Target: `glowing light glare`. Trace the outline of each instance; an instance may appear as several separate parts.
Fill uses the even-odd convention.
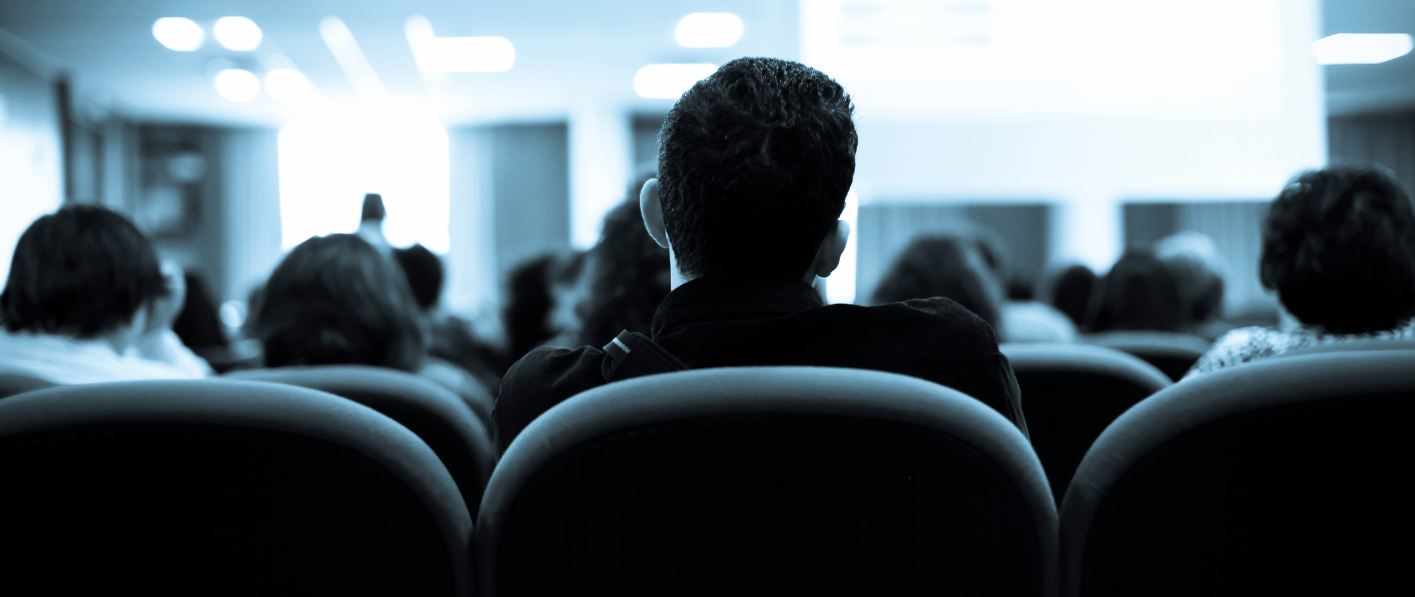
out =
[[[259,93],[261,85],[259,78],[252,72],[242,69],[226,69],[217,73],[214,81],[217,92],[225,99],[236,102],[249,102],[255,99]]]
[[[1329,36],[1312,42],[1312,50],[1318,64],[1377,64],[1401,57],[1411,52],[1415,42],[1410,34],[1356,34],[1344,33]]]
[[[682,64],[651,64],[641,67],[636,73],[633,80],[633,87],[638,95],[645,98],[676,99],[698,82],[716,71],[718,65],[703,63],[684,63]]]
[[[213,29],[213,35],[222,46],[229,50],[236,51],[252,51],[259,47],[263,38],[262,30],[251,20],[245,17],[235,16],[229,16],[218,19],[215,23]]]
[[[171,50],[185,52],[195,51],[201,47],[205,36],[204,30],[192,20],[180,17],[167,17],[158,19],[153,23],[152,33],[159,43]]]
[[[358,94],[363,98],[379,100],[386,99],[389,95],[386,88],[343,21],[333,15],[321,20],[319,30],[322,38],[333,54]]]
[[[278,139],[279,184],[282,245],[286,250],[313,236],[355,231],[358,227],[362,198],[366,192],[380,192],[387,210],[384,232],[391,245],[404,246],[419,242],[434,252],[446,254],[450,247],[449,221],[450,215],[449,143],[447,131],[441,123],[409,113],[386,111],[360,111],[348,113],[326,113],[315,119],[296,122],[281,128]]]
[[[419,67],[430,72],[501,72],[510,70],[515,63],[516,55],[514,46],[511,41],[503,37],[436,37],[424,40],[415,53]]]
[[[307,98],[313,90],[312,85],[306,76],[298,70],[287,68],[273,69],[265,75],[265,86],[268,94],[274,99],[285,102],[296,102]]]
[[[732,13],[691,13],[682,18],[675,29],[675,39],[681,47],[728,47],[737,43],[743,35],[744,27],[741,18]]]

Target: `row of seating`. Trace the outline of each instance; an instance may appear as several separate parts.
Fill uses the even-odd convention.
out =
[[[1089,398],[1072,383],[1049,381],[1072,397],[1043,400],[1044,371],[1107,371],[1141,389],[1168,384],[1162,375],[1097,347],[1067,362],[1039,347],[1005,347],[1023,386],[1032,443],[999,415],[958,392],[915,379],[876,372],[804,368],[714,369],[648,377],[599,388],[560,405],[528,427],[491,472],[484,429],[456,397],[393,399],[415,387],[359,378],[359,370],[288,372],[332,393],[254,381],[149,382],[53,388],[0,400],[0,490],[5,582],[35,581],[58,592],[133,586],[176,591],[471,594],[473,567],[482,594],[598,593],[946,592],[1085,595],[1372,588],[1394,577],[1399,550],[1385,549],[1381,538],[1400,538],[1409,525],[1394,489],[1408,454],[1396,428],[1415,388],[1415,349],[1381,350],[1272,359],[1169,387],[1127,411],[1120,401],[1099,401],[1126,414],[1094,431],[1072,468],[1038,457],[1045,445],[1065,444],[1066,406]],[[1049,480],[1057,466],[1075,478],[1061,495]]]

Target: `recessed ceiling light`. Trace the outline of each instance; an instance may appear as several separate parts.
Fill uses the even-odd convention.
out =
[[[274,99],[285,102],[296,102],[308,97],[313,90],[312,85],[306,76],[298,70],[291,68],[278,68],[268,72],[265,77],[265,85],[267,93]]]
[[[154,37],[164,46],[175,51],[189,52],[197,50],[203,43],[205,34],[202,28],[190,19],[179,17],[166,17],[157,19],[153,25],[152,32]]]
[[[1329,36],[1313,42],[1312,49],[1318,63],[1323,65],[1336,64],[1375,64],[1384,62],[1409,54],[1415,45],[1415,41],[1410,34],[1358,34],[1344,33]]]
[[[414,51],[419,67],[430,72],[500,72],[510,70],[514,64],[516,56],[514,45],[505,37],[435,37],[423,40]]]
[[[651,64],[641,67],[633,78],[633,87],[638,95],[645,98],[676,99],[688,90],[697,82],[707,77],[717,70],[717,65],[702,63],[686,63],[682,64]]]
[[[215,23],[213,29],[213,35],[222,46],[233,51],[252,51],[259,47],[263,38],[262,30],[251,20],[245,17],[235,16],[229,16],[218,19]]]
[[[691,13],[682,18],[675,29],[675,39],[681,47],[730,47],[742,38],[744,27],[741,18],[732,13]]]
[[[214,81],[217,92],[224,98],[236,102],[250,102],[258,95],[260,88],[260,80],[254,73],[243,69],[226,69],[217,73]]]

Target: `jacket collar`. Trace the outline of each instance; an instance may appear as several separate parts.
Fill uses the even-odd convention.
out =
[[[652,336],[656,338],[682,324],[704,321],[752,319],[781,316],[824,305],[823,300],[814,288],[799,278],[779,275],[747,275],[725,274],[693,279],[681,285],[668,294],[656,309],[651,328]]]

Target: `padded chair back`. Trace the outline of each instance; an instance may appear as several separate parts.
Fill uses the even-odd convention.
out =
[[[1406,582],[1407,552],[1400,548],[1413,529],[1407,479],[1412,463],[1408,430],[1415,406],[1415,351],[1385,351],[1268,359],[1206,374],[1164,390],[1124,414],[1099,438],[1078,469],[1061,509],[1067,595],[1326,594],[1377,594]]]
[[[3,398],[35,390],[53,387],[57,384],[45,380],[21,375],[0,373],[0,398]]]
[[[1131,355],[1110,349],[1082,344],[1003,344],[1001,350],[1008,357],[1022,393],[1022,405],[1032,444],[1046,471],[1056,503],[1060,503],[1072,475],[1096,437],[1122,413],[1145,398],[1171,384],[1168,378],[1154,367]]]
[[[637,378],[587,391],[556,406],[528,426],[507,449],[489,486],[480,511],[478,545],[483,595],[604,594],[627,595],[700,594],[939,594],[1043,595],[1053,593],[1053,507],[1040,465],[1019,429],[989,407],[958,392],[920,379],[873,371],[800,367],[706,369]]]
[[[368,408],[322,392],[276,384],[219,380],[102,383],[57,387],[0,400],[0,537],[4,537],[0,569],[0,593],[41,591],[56,594],[348,594],[469,595],[472,587],[468,550],[473,524],[448,473],[429,448],[407,429]]]
[[[1210,347],[1212,343],[1199,336],[1181,333],[1153,331],[1119,331],[1083,336],[1082,342],[1113,349],[1133,355],[1155,366],[1173,381],[1179,381]]]
[[[232,373],[227,378],[281,383],[314,389],[340,396],[371,408],[396,421],[415,433],[434,451],[456,481],[469,511],[474,515],[486,483],[490,478],[496,461],[496,449],[486,428],[465,403],[449,390],[426,378],[401,371],[367,366],[339,365],[249,370]]]

